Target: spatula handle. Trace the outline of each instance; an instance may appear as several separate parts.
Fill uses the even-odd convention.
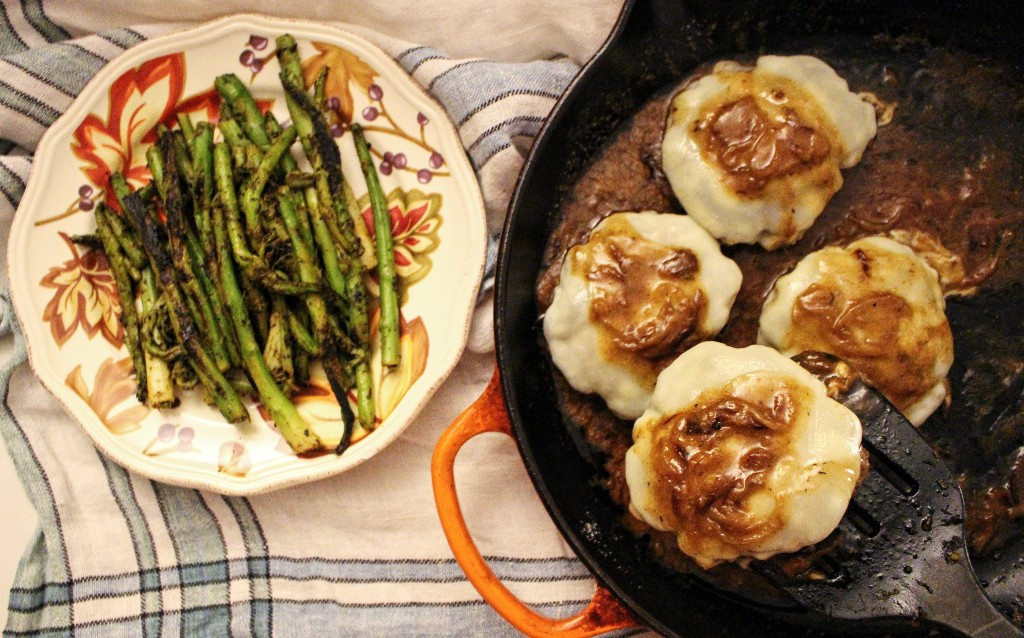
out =
[[[1019,629],[1008,620],[986,601],[985,605],[975,604],[976,609],[969,618],[961,617],[947,619],[944,624],[972,638],[1011,638],[1024,636]]]
[[[951,612],[948,618],[939,618],[933,617],[936,621],[958,631],[971,638],[1012,638],[1024,636],[1022,632],[988,602],[979,600],[974,602],[971,609],[958,609],[959,606],[954,606],[955,612]],[[964,615],[956,615],[956,612],[965,612]]]
[[[944,578],[932,579],[935,596],[922,599],[922,614],[925,618],[955,630],[971,638],[1018,638],[1024,636],[1023,632],[1014,625],[992,605],[966,563],[961,565],[955,574],[943,574]]]
[[[973,638],[1007,638],[1021,635],[1020,631],[1008,621],[1000,615],[999,618],[994,619],[991,623],[980,628],[975,633],[969,634]]]

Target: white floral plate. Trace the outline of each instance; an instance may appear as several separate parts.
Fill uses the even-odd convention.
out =
[[[81,424],[98,448],[124,467],[155,480],[229,494],[252,494],[334,475],[367,460],[401,434],[455,365],[464,347],[485,260],[485,218],[478,185],[454,127],[443,110],[385,53],[356,35],[323,25],[243,14],[146,42],[121,55],[102,70],[44,136],[35,157],[33,173],[12,226],[8,253],[12,298],[28,344],[31,366],[44,384]],[[353,445],[342,455],[297,458],[258,407],[250,404],[250,424],[230,425],[194,394],[185,393],[179,408],[152,410],[134,400],[135,381],[124,345],[116,291],[104,255],[73,244],[69,237],[95,229],[92,208],[103,198],[107,172],[121,169],[136,187],[149,179],[144,157],[157,122],[170,122],[182,111],[196,120],[216,117],[219,104],[212,84],[217,75],[233,71],[247,83],[262,106],[270,108],[281,122],[289,120],[273,51],[275,36],[289,32],[296,38],[308,79],[328,66],[327,92],[341,116],[362,123],[375,153],[392,217],[396,263],[408,291],[403,303],[402,365],[383,379],[376,364],[378,414],[385,417],[370,435],[358,429]],[[339,437],[338,406],[324,381],[315,380],[294,402],[325,440]],[[345,172],[363,215],[369,215],[368,199],[349,134],[344,131],[339,139]]]

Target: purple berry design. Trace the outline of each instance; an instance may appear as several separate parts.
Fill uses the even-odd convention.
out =
[[[375,84],[371,84],[368,88],[368,94],[371,100],[378,101],[382,99],[383,95],[383,90],[379,85]]]
[[[251,50],[247,49],[240,54],[239,59],[241,64],[248,67],[253,64],[256,59],[255,53]]]
[[[85,198],[91,197],[94,192],[93,188],[88,184],[84,184],[79,188],[78,192],[80,197]]]
[[[191,427],[183,427],[178,433],[178,437],[179,441],[177,445],[179,451],[186,452],[191,451],[195,433]]]
[[[255,73],[259,73],[262,69],[264,64],[263,60],[256,58],[248,67]]]
[[[268,43],[268,38],[254,34],[251,34],[247,45],[258,51],[261,51],[265,49]]]
[[[328,108],[331,110],[337,111],[341,105],[339,98],[336,96],[332,96],[328,99],[327,104]]]
[[[384,175],[389,175],[392,173],[393,167],[391,163],[386,161],[382,161],[379,167],[380,173]]]
[[[396,153],[391,161],[395,168],[399,169],[403,169],[407,164],[407,159],[404,153]]]
[[[417,121],[420,126],[425,126],[429,123],[429,119],[420,111],[417,115]]]
[[[174,436],[176,428],[172,423],[164,423],[157,429],[157,439],[164,442],[170,441]]]
[[[362,112],[362,117],[367,121],[372,121],[376,119],[379,115],[379,111],[374,107],[370,106],[365,108]]]
[[[335,124],[330,127],[330,133],[332,137],[336,138],[341,137],[344,133],[345,127],[341,124]]]
[[[430,157],[428,161],[430,167],[434,169],[439,169],[444,163],[444,159],[442,155],[437,152],[433,152]]]
[[[419,182],[424,184],[428,183],[432,180],[433,174],[430,170],[426,169],[420,169],[417,173],[417,178]]]
[[[90,199],[81,199],[78,204],[78,208],[83,212],[87,212],[91,211],[94,207],[94,202]]]

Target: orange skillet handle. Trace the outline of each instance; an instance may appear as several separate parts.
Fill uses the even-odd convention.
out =
[[[473,437],[486,432],[499,432],[512,436],[511,426],[503,402],[497,369],[484,393],[443,432],[433,453],[431,470],[434,495],[442,527],[455,557],[470,581],[489,604],[512,625],[529,636],[540,637],[583,638],[610,631],[639,625],[632,614],[609,592],[599,585],[591,602],[579,614],[563,619],[551,619],[538,614],[527,606],[503,585],[487,564],[472,539],[461,511],[454,480],[454,461],[461,447]]]

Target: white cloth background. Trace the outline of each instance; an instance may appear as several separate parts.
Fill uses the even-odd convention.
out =
[[[45,3],[46,14],[75,37],[123,26],[202,22],[233,13],[252,12],[360,26],[390,38],[435,47],[454,57],[482,57],[500,61],[515,62],[544,59],[563,54],[579,62],[585,62],[605,38],[621,8],[620,0],[509,0],[498,2],[483,0],[433,0],[429,2],[372,0],[359,2],[300,0],[273,2],[254,0],[138,0],[114,3],[102,0],[51,0]]]

